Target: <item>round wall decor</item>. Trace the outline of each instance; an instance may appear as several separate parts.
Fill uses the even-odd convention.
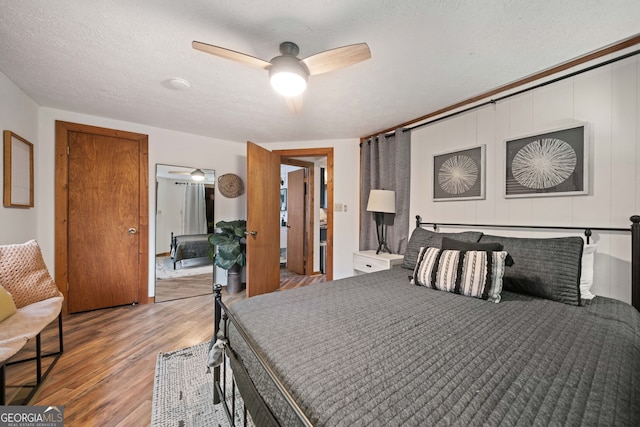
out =
[[[218,178],[218,186],[220,193],[224,196],[228,198],[234,198],[239,196],[244,193],[244,185],[242,179],[237,175],[229,173],[222,175]]]

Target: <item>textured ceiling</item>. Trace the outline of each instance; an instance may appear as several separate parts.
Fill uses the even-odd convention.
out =
[[[63,0],[0,0],[0,70],[40,105],[241,142],[295,141],[360,137],[401,123],[637,34],[640,17],[640,0],[497,1],[427,0],[316,0],[222,1],[130,0],[77,1]],[[301,58],[332,48],[367,41],[373,58],[360,64],[310,78],[301,115],[290,115],[283,99],[270,88],[267,72],[191,49],[193,39],[220,46],[268,60],[277,55],[281,41],[297,42]],[[190,90],[168,89],[167,80],[176,77],[189,80]]]

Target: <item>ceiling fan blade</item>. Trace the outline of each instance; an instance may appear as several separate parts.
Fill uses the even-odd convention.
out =
[[[288,109],[291,114],[299,114],[302,110],[303,100],[303,96],[302,94],[297,96],[291,97],[285,97],[285,101]]]
[[[192,41],[192,46],[194,49],[220,57],[244,63],[253,66],[265,69],[271,65],[270,63],[259,58],[231,50],[216,46],[196,41]]]
[[[301,60],[307,67],[311,75],[315,75],[331,71],[358,63],[371,58],[370,49],[366,43],[359,43],[324,51]]]

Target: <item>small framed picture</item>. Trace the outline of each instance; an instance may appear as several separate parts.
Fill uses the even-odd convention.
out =
[[[485,144],[464,149],[433,155],[433,201],[472,200],[485,199]]]
[[[16,134],[8,130],[4,130],[4,171],[3,204],[5,207],[28,208],[34,207],[34,151],[33,144]]]
[[[505,198],[584,195],[589,193],[588,185],[589,177],[588,169],[589,137],[588,124],[582,122],[560,128],[505,140],[506,159],[505,176]]]
[[[281,211],[287,211],[287,190],[288,189],[284,188],[280,190],[280,203]]]

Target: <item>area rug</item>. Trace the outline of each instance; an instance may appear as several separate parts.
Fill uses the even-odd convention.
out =
[[[156,259],[156,278],[160,280],[172,278],[189,276],[208,273],[209,274],[213,274],[213,262],[208,259],[194,259],[182,260],[177,263],[175,271],[173,268],[173,260],[168,256],[158,256]]]
[[[152,427],[174,426],[179,427],[220,426],[230,426],[226,414],[221,404],[214,405],[212,400],[213,392],[213,371],[208,372],[206,364],[209,343],[203,343],[195,346],[170,352],[160,353],[157,358],[155,374],[152,408]],[[236,420],[241,420],[244,404],[240,395],[236,391]],[[231,388],[231,376],[228,370],[227,379],[227,390]],[[254,425],[249,418],[248,425]]]

